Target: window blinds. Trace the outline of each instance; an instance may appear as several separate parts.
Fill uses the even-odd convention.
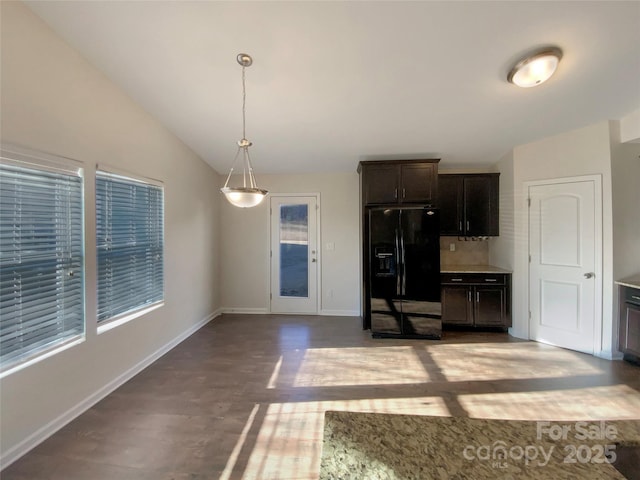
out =
[[[60,171],[9,163],[0,163],[0,360],[3,370],[43,351],[84,335],[83,268],[83,244],[82,179],[77,171]]]
[[[163,300],[163,189],[159,186],[104,172],[98,171],[96,175],[96,225],[98,273],[97,271],[98,323],[119,317]]]

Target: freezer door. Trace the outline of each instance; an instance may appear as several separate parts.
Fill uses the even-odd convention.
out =
[[[373,334],[401,334],[401,308],[400,304],[401,280],[400,272],[399,227],[399,209],[372,209],[369,213],[369,280],[371,328]]]
[[[400,240],[401,258],[402,267],[401,290],[403,321],[403,334],[426,336],[440,339],[442,330],[441,317],[440,288],[439,210],[435,209],[421,209],[403,209],[401,214],[400,231],[401,236]]]

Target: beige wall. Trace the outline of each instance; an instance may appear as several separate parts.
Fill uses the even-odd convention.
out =
[[[513,150],[500,159],[500,161],[495,165],[495,169],[500,172],[499,195],[499,236],[490,238],[489,243],[489,264],[510,270],[513,270],[515,261],[515,254],[514,250],[516,233],[514,219],[514,207],[515,203],[514,192],[514,173]]]
[[[611,154],[613,205],[613,280],[618,280],[640,273],[640,143],[621,143],[620,131],[618,122],[612,122],[611,135]],[[615,285],[613,294],[614,320],[614,327],[617,327],[618,309],[618,287]],[[640,138],[640,130],[637,137]]]
[[[636,143],[640,143],[640,108],[638,108],[619,120],[619,130],[619,134],[615,135],[620,138],[615,139],[617,143],[626,143],[631,142]]]
[[[321,297],[319,313],[330,315],[360,315],[359,207],[358,176],[354,167],[354,173],[291,175],[257,175],[259,187],[268,189],[272,195],[295,193],[320,194],[320,258],[321,272],[320,291]],[[222,304],[226,311],[235,311],[264,313],[269,311],[269,199],[253,209],[240,209],[231,206],[225,201],[222,208]],[[326,243],[333,243],[336,247],[331,251],[327,250]]]
[[[548,138],[532,143],[516,147],[513,153],[514,203],[514,229],[515,235],[513,240],[514,256],[513,297],[513,334],[528,339],[528,243],[527,239],[528,225],[528,212],[526,202],[526,189],[525,182],[539,180],[587,175],[600,175],[602,179],[603,209],[603,242],[602,263],[603,279],[602,332],[602,344],[595,350],[596,355],[611,357],[614,353],[614,332],[612,320],[613,273],[611,165],[609,121],[601,123]]]
[[[182,143],[139,107],[57,36],[22,3],[1,1],[1,137],[4,142],[82,161],[85,167],[86,235],[86,295],[87,327],[86,341],[36,364],[6,376],[1,382],[1,409],[2,465],[6,464],[78,414],[152,359],[210,318],[220,306],[218,291],[219,259],[218,223],[220,199],[216,189],[220,177]],[[93,194],[96,162],[163,181],[165,186],[165,304],[162,308],[97,336],[95,318],[95,220]]]

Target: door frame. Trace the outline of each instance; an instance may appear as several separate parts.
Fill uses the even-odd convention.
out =
[[[602,178],[601,174],[588,175],[556,178],[524,182],[526,214],[525,230],[527,246],[525,259],[527,267],[526,284],[526,302],[528,314],[527,319],[527,338],[531,341],[531,266],[529,259],[531,252],[531,231],[530,224],[531,220],[530,205],[530,188],[538,186],[555,185],[564,183],[593,182],[594,188],[594,210],[595,236],[594,240],[595,256],[594,262],[595,266],[595,303],[594,310],[595,314],[593,338],[593,355],[599,356],[602,351],[603,323],[603,297],[604,293],[603,270],[603,207]]]
[[[272,213],[271,198],[278,198],[314,197],[316,201],[316,257],[317,261],[316,274],[316,309],[315,313],[310,313],[307,315],[318,315],[321,310],[322,289],[321,280],[322,260],[321,256],[322,248],[321,239],[322,237],[320,228],[321,226],[321,202],[320,204],[321,196],[319,192],[313,193],[277,193],[269,192],[269,208],[267,209],[268,223],[269,253],[273,247],[271,243],[272,239]],[[268,304],[268,312],[273,314],[272,305],[272,296],[273,292],[272,275],[272,271],[273,265],[271,253],[268,258],[269,262],[268,274],[269,278],[268,283],[269,287]]]

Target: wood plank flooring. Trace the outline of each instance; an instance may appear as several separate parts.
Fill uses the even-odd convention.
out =
[[[217,318],[0,474],[3,480],[90,480],[317,479],[320,460],[324,410],[337,410],[532,420],[579,420],[640,418],[640,367],[619,361],[611,361],[531,342],[518,341],[505,334],[446,332],[443,341],[371,339],[369,331],[362,331],[358,317],[336,317],[257,315],[224,315]]]

